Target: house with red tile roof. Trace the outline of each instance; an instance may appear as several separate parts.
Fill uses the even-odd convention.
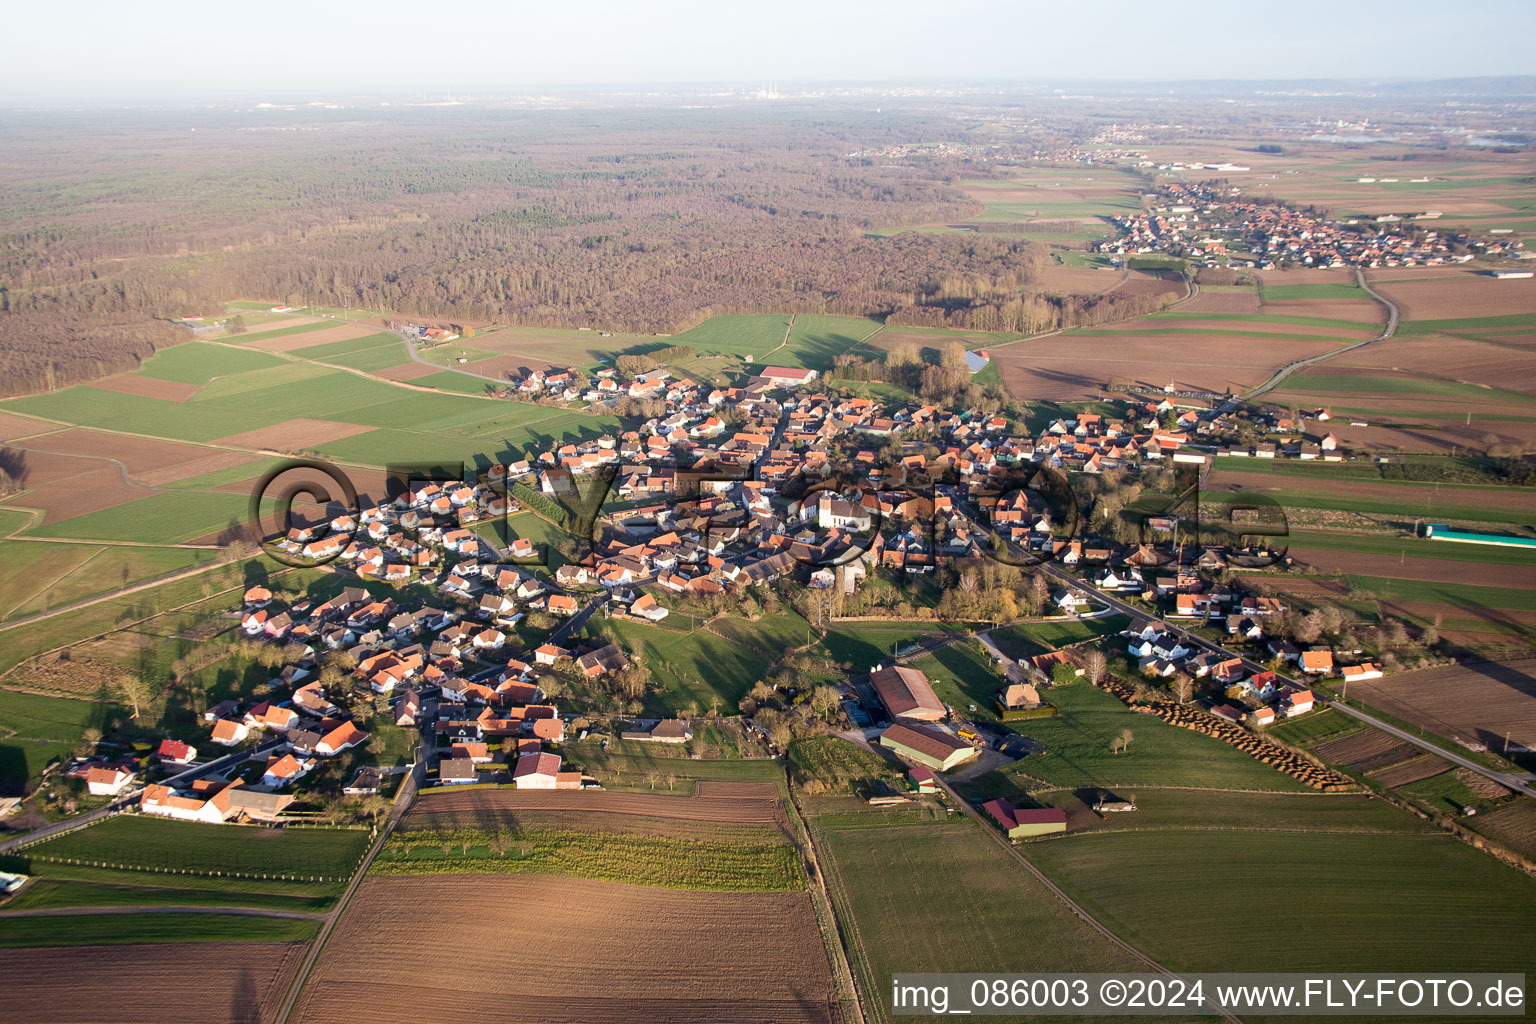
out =
[[[157,755],[161,761],[179,765],[186,765],[194,760],[197,753],[196,748],[182,741],[167,739],[162,741],[157,750]]]
[[[291,753],[280,756],[269,757],[262,779],[262,785],[271,788],[280,788],[288,785],[301,778],[314,768],[317,762],[312,759],[300,760]]]
[[[315,745],[314,752],[321,756],[331,756],[360,745],[369,739],[370,734],[358,728],[350,721],[337,724],[322,736],[321,740]]]
[[[214,723],[211,736],[212,742],[228,747],[234,746],[245,740],[249,734],[250,728],[245,722],[227,719],[222,719]]]
[[[514,782],[517,789],[556,789],[557,777],[560,773],[561,759],[558,755],[546,752],[541,753],[518,756],[513,775]]]

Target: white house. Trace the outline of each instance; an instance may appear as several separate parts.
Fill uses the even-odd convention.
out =
[[[117,796],[135,777],[132,772],[120,767],[109,768],[93,767],[86,774],[87,789],[91,796]]]
[[[244,721],[221,719],[215,723],[212,732],[212,742],[229,747],[234,746],[244,741],[249,734],[250,728]]]

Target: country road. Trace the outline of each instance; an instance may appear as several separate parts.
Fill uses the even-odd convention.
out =
[[[1392,337],[1398,327],[1400,313],[1396,304],[1371,288],[1364,276],[1362,268],[1356,267],[1356,273],[1358,285],[1369,295],[1384,306],[1388,312],[1388,321],[1382,333],[1376,337],[1289,364],[1276,372],[1271,378],[1248,393],[1245,397],[1250,401],[1273,389],[1295,370],[1322,362]]]
[[[376,840],[364,856],[345,889],[330,912],[323,915],[320,930],[311,942],[273,1024],[286,1024],[331,933],[365,876],[368,869],[403,816],[415,800],[423,773],[423,763],[419,758],[400,785],[389,819]]]

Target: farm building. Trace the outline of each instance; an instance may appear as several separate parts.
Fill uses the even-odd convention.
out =
[[[1059,808],[1017,808],[1000,798],[984,803],[983,808],[998,824],[1011,839],[1041,835],[1066,831],[1066,811]]]
[[[976,756],[977,752],[973,747],[939,730],[922,726],[897,725],[890,726],[880,737],[880,745],[935,771],[945,771]]]
[[[1457,530],[1453,529],[1446,524],[1430,523],[1424,526],[1424,536],[1428,539],[1442,541],[1516,547],[1536,548],[1536,538],[1522,537]]]
[[[919,796],[938,793],[938,786],[936,778],[932,772],[926,767],[918,766],[908,771],[908,777]]]
[[[919,670],[892,665],[871,672],[869,679],[879,698],[893,719],[909,719],[925,721],[937,721],[943,718],[946,712],[925,674]]]
[[[693,733],[690,725],[685,721],[678,719],[659,721],[651,730],[627,731],[622,733],[621,738],[627,740],[676,744],[683,744],[692,738]]]
[[[550,753],[538,753],[518,756],[513,776],[517,789],[555,789],[560,770],[561,758],[557,755]]]
[[[808,383],[816,378],[818,372],[814,369],[792,368],[773,366],[762,367],[757,377],[766,383],[780,387],[794,387]]]

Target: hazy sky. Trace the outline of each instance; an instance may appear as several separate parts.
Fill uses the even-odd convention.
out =
[[[771,79],[788,88],[807,82],[925,83],[960,79],[1029,80],[1348,77],[1415,78],[1535,73],[1536,3],[1531,0],[1317,0],[1149,2],[1145,0],[947,0],[757,0],[537,0],[305,0],[239,4],[208,0],[82,0],[8,5],[5,58],[0,64],[0,103],[186,101],[322,98],[345,94],[639,83],[728,83],[754,86]]]

